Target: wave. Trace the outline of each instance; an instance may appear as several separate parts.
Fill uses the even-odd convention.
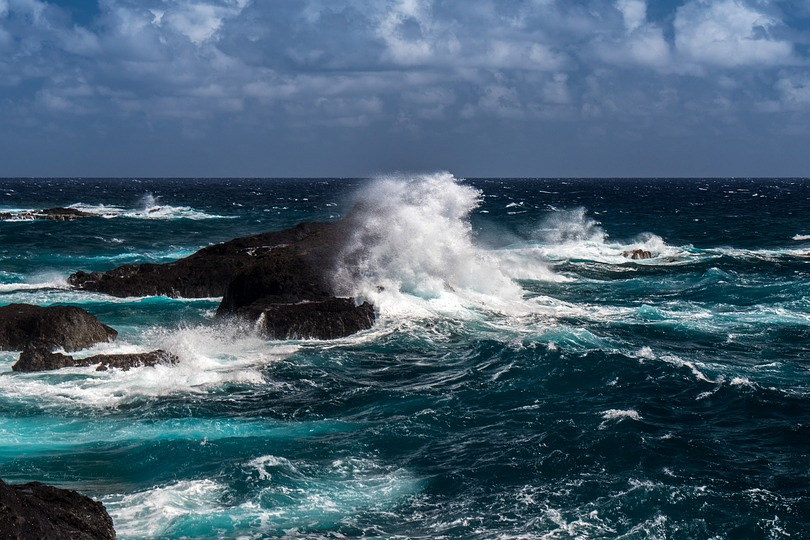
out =
[[[121,217],[133,219],[166,220],[186,219],[191,220],[220,219],[232,219],[236,216],[226,216],[206,213],[188,206],[176,206],[160,203],[160,197],[148,192],[141,199],[137,208],[129,209],[118,206],[106,205],[96,205],[81,203],[75,203],[68,207],[95,214],[105,218],[112,218]]]
[[[482,192],[461,183],[448,172],[408,176],[391,176],[379,178],[363,189],[349,218],[353,223],[353,232],[341,254],[335,280],[338,291],[348,296],[372,300],[383,317],[397,317],[404,314],[419,317],[439,313],[462,317],[474,317],[479,309],[510,312],[527,310],[522,304],[523,290],[513,279],[519,275],[530,275],[538,279],[553,279],[554,275],[540,259],[514,261],[514,253],[500,253],[480,247],[474,243],[470,215],[481,203]]]
[[[293,354],[300,347],[287,343],[272,343],[258,337],[243,325],[221,323],[210,326],[199,326],[177,329],[151,328],[128,341],[119,337],[118,342],[100,344],[72,355],[77,358],[99,354],[118,354],[140,352],[160,348],[177,355],[180,361],[175,365],[136,368],[126,371],[113,369],[98,373],[94,367],[67,368],[51,372],[0,375],[0,396],[11,401],[30,403],[40,407],[61,409],[65,406],[96,409],[113,408],[135,400],[160,396],[207,393],[228,384],[240,384],[253,385],[266,383],[261,371],[262,367]],[[16,354],[0,354],[0,370],[7,371],[16,359]]]
[[[420,491],[421,483],[405,470],[381,464],[366,458],[344,458],[323,464],[271,455],[262,455],[243,464],[239,480],[255,488],[255,493],[242,502],[229,504],[222,502],[233,498],[230,488],[219,479],[184,480],[130,494],[106,496],[103,501],[116,525],[116,531],[121,538],[138,538],[172,536],[214,537],[265,534],[284,536],[292,531],[326,527],[338,523],[351,524],[360,513],[373,512],[387,513],[398,502]]]

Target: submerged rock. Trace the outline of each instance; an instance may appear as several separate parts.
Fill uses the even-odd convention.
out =
[[[102,503],[71,490],[62,489],[35,482],[19,485],[10,485],[0,480],[0,537],[4,540],[112,540],[116,538],[112,520]]]
[[[114,340],[118,332],[103,324],[94,316],[80,308],[71,306],[55,306],[43,307],[27,304],[11,304],[0,308],[0,350],[20,350],[33,346],[50,349],[61,348],[67,351],[75,351],[89,347],[97,343]]]
[[[4,212],[0,213],[0,220],[40,220],[67,221],[84,218],[94,217],[98,217],[98,214],[83,211],[73,208],[65,208],[57,207],[33,211],[17,212],[13,213],[9,212]]]
[[[134,367],[150,367],[160,364],[175,364],[180,360],[174,355],[163,350],[141,353],[106,355],[96,355],[84,358],[76,359],[69,355],[50,351],[40,347],[29,347],[22,351],[18,360],[12,367],[12,371],[25,372],[33,372],[53,370],[69,367],[83,367],[97,365],[96,371],[105,371],[111,368],[115,368],[126,371]]]
[[[104,272],[76,272],[67,281],[76,288],[121,296],[165,295],[175,297],[224,297],[217,311],[218,316],[234,316],[258,323],[256,328],[272,338],[312,338],[327,339],[345,336],[371,327],[374,321],[374,310],[370,304],[355,305],[353,298],[336,298],[331,281],[335,262],[349,232],[350,221],[345,220],[332,223],[303,223],[290,229],[240,238],[204,248],[189,257],[165,264],[129,264]]]
[[[653,257],[652,253],[650,251],[641,249],[635,249],[631,250],[627,250],[623,252],[623,256],[634,260],[649,259]]]

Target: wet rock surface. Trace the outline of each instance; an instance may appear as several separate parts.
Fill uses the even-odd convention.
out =
[[[37,482],[18,485],[10,485],[0,480],[0,540],[112,540],[116,538],[113,522],[102,503],[71,490],[60,489]]]
[[[70,221],[83,218],[98,217],[98,214],[83,211],[73,208],[64,208],[59,207],[40,210],[19,212],[0,212],[0,221],[17,221],[40,220],[65,221]]]
[[[259,323],[256,328],[270,338],[310,338],[327,339],[345,336],[371,327],[374,321],[373,307],[369,304],[356,305],[353,299],[335,297],[331,280],[335,261],[350,231],[349,219],[332,223],[303,223],[290,229],[244,237],[204,248],[189,257],[165,264],[142,264],[126,265],[104,272],[78,272],[70,276],[68,282],[76,288],[120,296],[166,295],[173,297],[224,297],[216,313],[221,317],[233,316]]]
[[[651,259],[653,256],[651,252],[647,250],[639,249],[633,249],[631,250],[627,250],[623,252],[623,256],[631,259],[636,260]]]
[[[50,349],[60,348],[69,351],[75,351],[89,347],[95,344],[115,340],[117,331],[101,323],[97,318],[81,308],[70,306],[54,306],[44,307],[27,304],[11,304],[0,308],[0,350],[22,350],[31,346]]]
[[[97,365],[96,371],[105,371],[111,368],[116,368],[125,371],[137,367],[150,367],[160,364],[175,364],[180,360],[174,355],[162,350],[140,353],[105,355],[96,355],[84,358],[73,358],[72,356],[36,347],[29,347],[22,351],[18,360],[12,367],[12,371],[25,372],[32,372],[45,371],[71,367],[83,367]]]

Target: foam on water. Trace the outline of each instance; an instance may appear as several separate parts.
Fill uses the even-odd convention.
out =
[[[642,233],[628,242],[611,241],[599,222],[588,216],[586,209],[581,207],[567,210],[556,210],[542,221],[532,234],[534,242],[533,248],[537,254],[550,261],[571,260],[586,260],[614,264],[669,264],[681,262],[686,258],[695,256],[690,246],[678,247],[667,245],[660,236],[647,232]],[[636,260],[629,259],[624,253],[638,249],[651,252],[652,258]]]
[[[273,535],[325,528],[340,522],[349,523],[362,512],[386,512],[392,505],[419,490],[420,482],[402,469],[382,466],[371,460],[362,458],[345,458],[323,465],[269,455],[251,459],[243,467],[249,482],[256,485],[256,492],[247,499],[234,498],[226,484],[210,479],[181,481],[128,495],[112,495],[105,498],[104,503],[114,521],[119,538],[143,538],[170,535],[203,538],[218,538],[243,534],[252,536],[268,534]]]
[[[183,219],[194,220],[234,218],[236,216],[226,216],[206,213],[188,206],[177,206],[160,203],[160,197],[147,192],[141,199],[137,208],[125,208],[121,206],[75,203],[68,207],[95,214],[108,219],[122,217],[133,219],[166,220]]]
[[[10,368],[17,355],[0,355],[0,393],[7,399],[28,402],[44,407],[110,408],[139,398],[183,394],[198,394],[212,391],[227,383],[258,384],[266,382],[261,372],[263,366],[287,357],[299,348],[295,345],[280,343],[269,343],[257,337],[242,326],[229,324],[210,325],[175,329],[151,328],[144,332],[135,342],[119,341],[97,345],[73,355],[78,358],[99,354],[121,354],[147,351],[160,348],[179,356],[179,362],[175,365],[136,368],[126,371],[114,369],[97,373],[94,366],[62,369],[54,372],[24,373],[11,373]]]

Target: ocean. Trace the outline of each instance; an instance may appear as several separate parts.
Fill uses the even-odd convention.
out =
[[[357,179],[0,179],[0,212],[71,206],[104,216],[67,222],[15,220],[0,222],[0,303],[76,304],[119,331],[118,340],[78,354],[166,349],[181,358],[177,365],[97,372],[91,367],[36,373],[11,372],[18,353],[0,351],[0,477],[8,482],[39,481],[79,491],[103,501],[121,538],[637,538],[810,538],[810,179],[458,179],[446,172]],[[329,269],[342,293],[375,303],[378,322],[369,330],[336,341],[273,341],[257,336],[250,325],[215,319],[219,298],[115,297],[69,289],[65,278],[75,271],[105,270],[128,262],[170,262],[213,243],[311,221],[336,221],[360,202],[367,209],[350,244],[360,261],[353,267]],[[627,256],[636,249],[649,251],[653,258],[634,260]]]

